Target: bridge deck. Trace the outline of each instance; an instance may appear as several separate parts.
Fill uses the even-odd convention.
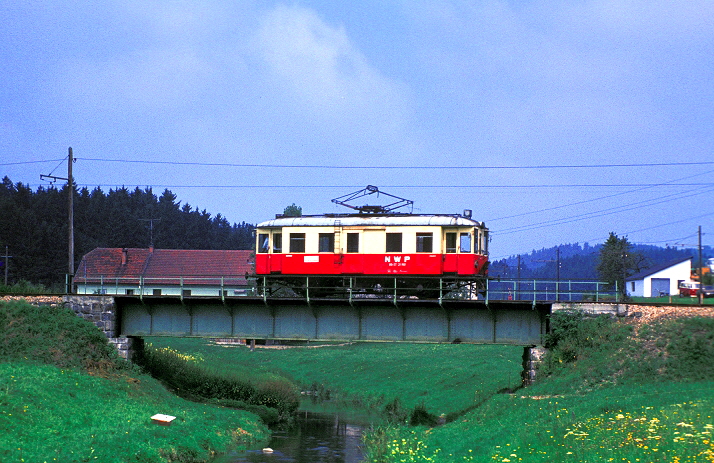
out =
[[[550,312],[551,304],[517,301],[498,301],[432,300],[405,299],[395,302],[383,299],[323,300],[285,299],[266,300],[249,297],[222,298],[218,297],[116,296],[121,334],[125,336],[181,336],[340,341],[464,342],[527,345],[541,345],[546,331],[546,317]]]

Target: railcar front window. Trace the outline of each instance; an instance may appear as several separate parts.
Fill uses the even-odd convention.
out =
[[[282,253],[282,234],[280,233],[277,233],[273,234],[273,253]]]
[[[305,253],[305,233],[290,233],[290,252],[299,253]]]
[[[402,233],[386,233],[386,252],[402,252]]]
[[[433,233],[416,233],[416,251],[418,252],[431,253],[433,249]]]
[[[460,252],[465,253],[470,253],[471,251],[471,234],[469,233],[461,233],[460,236]]]
[[[350,253],[358,253],[359,251],[359,234],[357,233],[348,233],[347,236],[347,252]]]
[[[334,252],[334,233],[319,233],[319,252]]]
[[[457,235],[456,233],[448,232],[450,233],[446,233],[446,252],[449,253],[456,253],[457,248],[456,243],[456,239]]]
[[[260,253],[267,253],[269,249],[269,235],[267,234],[261,233],[260,235],[259,233],[258,244],[259,242],[258,251]]]

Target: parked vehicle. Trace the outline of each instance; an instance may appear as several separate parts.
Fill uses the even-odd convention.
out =
[[[700,287],[700,283],[696,282],[684,282],[679,284],[679,293],[680,297],[697,297]],[[710,285],[706,285],[702,287],[702,296],[706,298],[714,297],[714,286]]]

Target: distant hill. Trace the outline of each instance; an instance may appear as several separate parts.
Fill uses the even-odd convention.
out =
[[[560,255],[560,279],[587,280],[599,280],[596,269],[601,245],[592,246],[587,243],[573,243],[535,250],[528,254],[520,255],[520,273],[518,269],[519,255],[511,256],[507,258],[490,262],[489,275],[494,278],[515,278],[534,279],[544,279],[555,280],[557,276],[557,266],[558,248]],[[661,247],[650,245],[641,245],[633,244],[632,250],[641,253],[645,258],[645,266],[652,267],[680,258],[691,256],[698,259],[698,252],[694,249],[680,249],[669,247]],[[714,249],[707,245],[703,250],[704,259],[714,256]]]

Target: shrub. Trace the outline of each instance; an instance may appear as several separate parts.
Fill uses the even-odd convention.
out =
[[[667,378],[694,381],[714,379],[714,330],[714,319],[706,318],[687,318],[668,322],[670,335],[666,347],[665,371]]]
[[[426,426],[433,427],[438,424],[438,417],[435,415],[427,411],[426,406],[422,403],[414,407],[411,413],[409,423],[412,426]]]
[[[21,295],[38,294],[45,294],[57,291],[51,291],[47,289],[44,285],[40,284],[33,284],[25,280],[20,280],[20,281],[11,285],[4,285],[0,284],[0,294],[17,294]]]
[[[546,335],[544,345],[548,350],[540,369],[542,375],[549,375],[565,371],[578,364],[586,367],[589,374],[584,380],[584,386],[614,382],[630,362],[629,356],[633,343],[629,338],[633,327],[621,323],[615,318],[604,316],[592,316],[578,312],[556,312],[550,317],[551,331]]]
[[[183,354],[171,348],[156,348],[147,343],[141,365],[146,371],[182,396],[194,400],[201,400],[247,410],[258,414],[268,423],[289,419],[299,405],[299,394],[296,388],[287,381],[273,380],[256,385],[248,380],[212,370],[203,366],[200,357]]]
[[[399,399],[400,398],[395,398],[394,400],[386,404],[383,409],[382,414],[388,423],[398,424],[402,424],[406,422],[408,416],[408,412],[403,408]]]

